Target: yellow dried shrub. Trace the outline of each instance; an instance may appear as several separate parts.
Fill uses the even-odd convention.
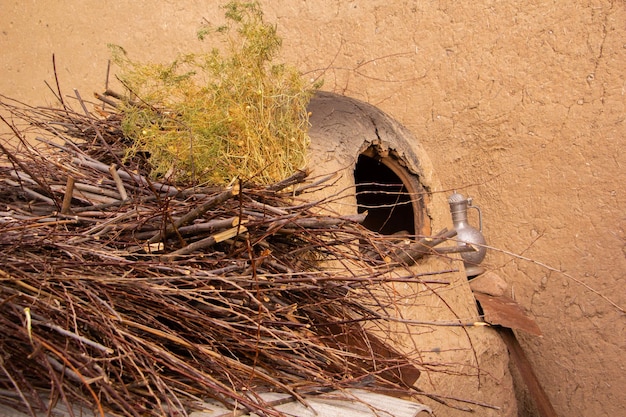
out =
[[[122,107],[124,134],[133,140],[128,155],[132,156],[139,151],[148,154],[153,176],[180,183],[204,183],[224,184],[237,177],[263,184],[279,181],[306,165],[308,116],[306,107],[313,91],[320,86],[305,82],[298,71],[289,65],[273,62],[282,45],[275,26],[264,22],[259,3],[232,1],[225,5],[226,25],[214,28],[209,25],[203,26],[197,34],[201,38],[219,39],[221,43],[206,53],[181,55],[173,62],[165,64],[133,62],[120,47],[112,47],[114,62],[122,69],[119,77],[127,91],[127,98]]]

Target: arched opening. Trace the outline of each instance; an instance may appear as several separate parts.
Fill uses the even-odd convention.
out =
[[[381,156],[375,147],[370,147],[358,157],[354,172],[358,213],[369,212],[363,224],[370,230],[386,235],[399,234],[421,235],[429,232],[429,226],[426,222],[424,198],[425,193],[416,176],[409,173],[398,158],[391,156]]]

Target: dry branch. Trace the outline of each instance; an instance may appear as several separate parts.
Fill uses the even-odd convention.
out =
[[[278,390],[299,398],[305,393],[361,385],[364,380],[409,394],[422,364],[389,346],[380,336],[388,332],[387,309],[393,310],[394,299],[378,289],[392,281],[417,282],[424,276],[449,273],[445,270],[417,274],[406,268],[393,279],[390,270],[433,252],[434,246],[453,236],[451,231],[404,246],[361,227],[364,215],[338,216],[303,195],[307,189],[325,187],[324,181],[308,182],[305,171],[270,186],[256,186],[252,180],[230,188],[174,184],[152,180],[141,157],[119,163],[125,144],[115,112],[107,120],[73,110],[25,108],[1,102],[14,116],[57,138],[41,153],[23,141],[20,148],[0,147],[12,166],[0,168],[0,201],[3,209],[0,221],[0,327],[0,390],[16,392],[16,397],[0,396],[0,400],[32,413],[46,407],[45,395],[60,396],[60,402],[89,404],[99,412],[106,409],[125,416],[156,416],[189,409],[197,398],[211,397],[235,409],[239,407],[265,415],[278,415],[271,405],[250,394],[258,390]],[[350,264],[350,269],[325,268],[335,262]]]

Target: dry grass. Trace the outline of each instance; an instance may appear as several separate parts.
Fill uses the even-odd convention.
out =
[[[295,68],[274,61],[281,44],[274,25],[264,22],[260,6],[256,3],[231,2],[225,6],[227,25],[219,28],[203,27],[198,35],[220,42],[207,53],[182,55],[173,62],[165,64],[133,62],[120,47],[113,47],[114,59],[121,69],[119,77],[126,89],[120,109],[123,116],[122,127],[126,136],[133,140],[133,146],[129,148],[131,154],[138,152],[149,152],[153,177],[162,178],[166,177],[179,182],[226,184],[235,178],[253,178],[260,183],[268,184],[289,176],[306,165],[308,118],[306,107],[315,86],[306,83]]]

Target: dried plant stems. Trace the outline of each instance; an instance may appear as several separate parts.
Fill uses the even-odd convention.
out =
[[[474,323],[406,320],[395,316],[398,293],[388,288],[395,283],[422,283],[425,294],[449,283],[451,269],[416,272],[407,266],[423,256],[438,255],[436,246],[454,235],[449,231],[407,243],[401,238],[377,235],[361,226],[365,214],[336,215],[325,202],[313,200],[307,192],[332,185],[333,175],[310,179],[304,170],[269,185],[258,185],[253,178],[226,186],[155,182],[149,175],[149,164],[141,154],[120,164],[129,140],[122,134],[120,117],[113,108],[106,118],[91,115],[79,94],[74,94],[83,112],[77,113],[65,104],[62,109],[25,107],[9,100],[0,101],[0,107],[28,125],[17,148],[3,145],[0,149],[11,164],[0,167],[0,257],[0,325],[5,330],[0,339],[0,389],[17,394],[0,400],[31,412],[47,409],[47,396],[58,397],[69,407],[74,403],[91,404],[98,413],[107,409],[124,416],[157,416],[190,410],[197,398],[212,398],[235,410],[278,416],[276,410],[254,393],[269,390],[285,392],[302,401],[305,394],[366,384],[415,395],[412,384],[426,366],[414,358],[420,356],[400,352],[387,341],[392,324],[438,326],[468,326]],[[34,133],[39,150],[24,138]]]
[[[229,406],[268,415],[279,414],[253,392],[276,389],[301,400],[307,392],[356,386],[371,378],[375,384],[411,393],[412,380],[404,380],[401,375],[418,375],[422,365],[394,348],[375,334],[386,335],[395,299],[379,289],[392,282],[427,282],[444,286],[448,281],[428,278],[448,271],[389,273],[431,252],[448,234],[407,246],[398,239],[380,236],[360,226],[365,215],[339,216],[321,203],[306,197],[306,190],[324,187],[333,177],[309,180],[306,172],[299,171],[282,181],[260,187],[250,180],[227,187],[155,183],[145,174],[145,160],[139,157],[118,165],[125,143],[116,114],[104,120],[83,111],[26,108],[3,102],[4,107],[42,133],[52,133],[56,142],[38,136],[47,149],[39,151],[24,141],[21,149],[4,146],[0,149],[13,164],[0,169],[0,198],[3,208],[0,220],[0,324],[5,332],[0,338],[1,359],[0,389],[16,391],[9,404],[32,411],[47,408],[45,396],[58,394],[68,407],[73,403],[92,404],[99,414],[106,409],[127,416],[162,415],[191,408],[196,398],[211,397]],[[375,351],[361,348],[376,345]]]

